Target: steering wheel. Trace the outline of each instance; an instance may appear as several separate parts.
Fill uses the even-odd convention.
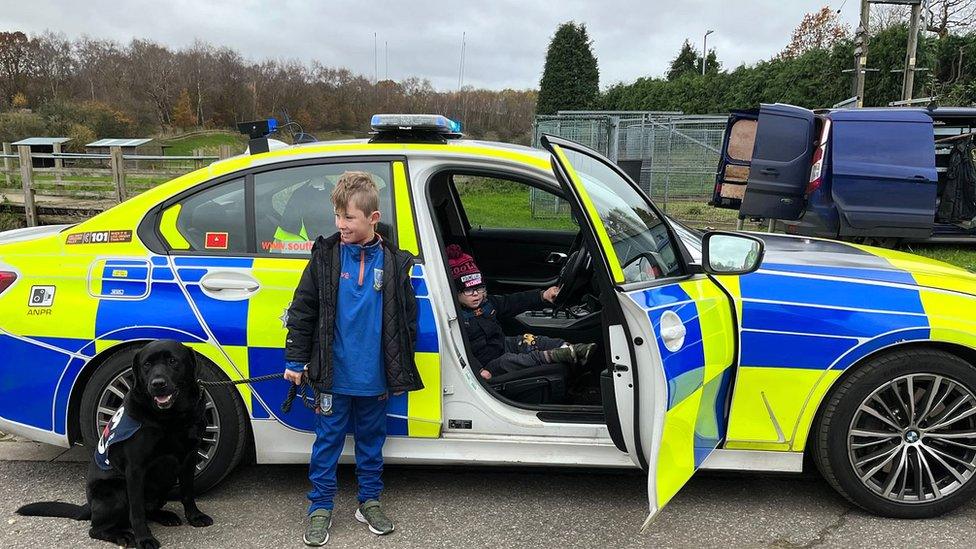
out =
[[[582,235],[578,234],[573,244],[570,252],[559,274],[557,285],[560,289],[553,302],[553,315],[566,306],[579,289],[589,282],[592,269],[592,260],[589,252],[583,245]]]

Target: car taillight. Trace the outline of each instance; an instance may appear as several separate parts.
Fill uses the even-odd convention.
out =
[[[809,197],[814,192],[819,189],[823,181],[823,166],[826,153],[827,141],[829,134],[830,120],[824,120],[822,131],[816,148],[812,158],[812,163],[809,181],[805,191],[805,196]]]
[[[2,293],[9,287],[13,284],[17,277],[16,273],[7,271],[0,271],[0,293]]]
[[[811,169],[809,181],[804,193],[808,196],[818,189],[822,183],[823,167],[823,146],[818,146],[813,155],[813,163]]]

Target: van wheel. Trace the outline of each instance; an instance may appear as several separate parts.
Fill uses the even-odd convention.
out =
[[[884,516],[898,518],[927,518],[941,515],[967,502],[976,491],[976,482],[973,478],[976,467],[976,368],[954,355],[934,349],[913,349],[894,352],[871,359],[843,381],[831,394],[815,427],[814,460],[824,477],[840,494],[866,510]]]
[[[198,452],[199,458],[195,480],[195,489],[199,494],[217,485],[241,461],[247,436],[246,427],[247,415],[240,400],[229,386],[203,388],[207,426]],[[121,405],[134,381],[134,376],[131,367],[134,356],[142,346],[135,346],[118,352],[108,358],[96,371],[85,388],[80,405],[80,429],[85,447],[93,448],[97,445],[98,435]],[[225,379],[210,361],[197,354],[197,378],[208,381],[219,381]]]

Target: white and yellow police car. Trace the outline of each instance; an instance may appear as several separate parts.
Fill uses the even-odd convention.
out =
[[[442,116],[375,116],[373,139],[290,145],[252,139],[251,153],[227,159],[158,186],[80,224],[14,230],[0,236],[0,429],[54,445],[93,444],[130,386],[132,356],[148,339],[173,338],[196,350],[205,380],[239,380],[283,371],[286,311],[316,235],[334,232],[329,193],[339,175],[348,170],[370,171],[380,185],[381,234],[417,257],[412,275],[419,306],[416,358],[426,389],[389,398],[387,462],[643,467],[647,472],[651,516],[666,504],[699,468],[800,472],[806,456],[843,495],[872,512],[895,517],[930,517],[965,503],[976,488],[976,276],[942,263],[883,249],[780,235],[694,232],[667,218],[621,170],[596,152],[557,137],[543,138],[544,150],[462,139]],[[465,339],[443,249],[454,242],[474,255],[494,293],[562,285],[554,307],[509,318],[504,329],[598,344],[587,370],[545,365],[483,381]],[[299,404],[286,414],[279,409],[289,385],[274,381],[207,389],[207,430],[198,471],[201,486],[213,486],[243,459],[263,463],[305,463],[309,458],[313,413]],[[531,196],[534,212],[523,216],[513,204]]]

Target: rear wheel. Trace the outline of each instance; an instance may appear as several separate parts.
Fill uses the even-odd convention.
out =
[[[245,446],[247,413],[231,386],[218,386],[203,389],[207,426],[199,449],[195,488],[197,492],[201,493],[215,486],[240,462]],[[84,444],[93,449],[98,442],[98,435],[120,406],[133,383],[134,377],[131,367],[134,356],[141,347],[130,347],[109,357],[96,371],[85,388],[80,407],[80,426]],[[225,379],[211,362],[197,355],[197,378],[208,381],[219,381]]]
[[[814,460],[826,480],[845,497],[867,510],[880,515],[899,518],[925,518],[937,516],[956,508],[970,499],[976,491],[976,482],[973,478],[976,467],[976,368],[954,355],[934,349],[915,349],[893,352],[870,360],[842,382],[829,397],[815,431]]]

